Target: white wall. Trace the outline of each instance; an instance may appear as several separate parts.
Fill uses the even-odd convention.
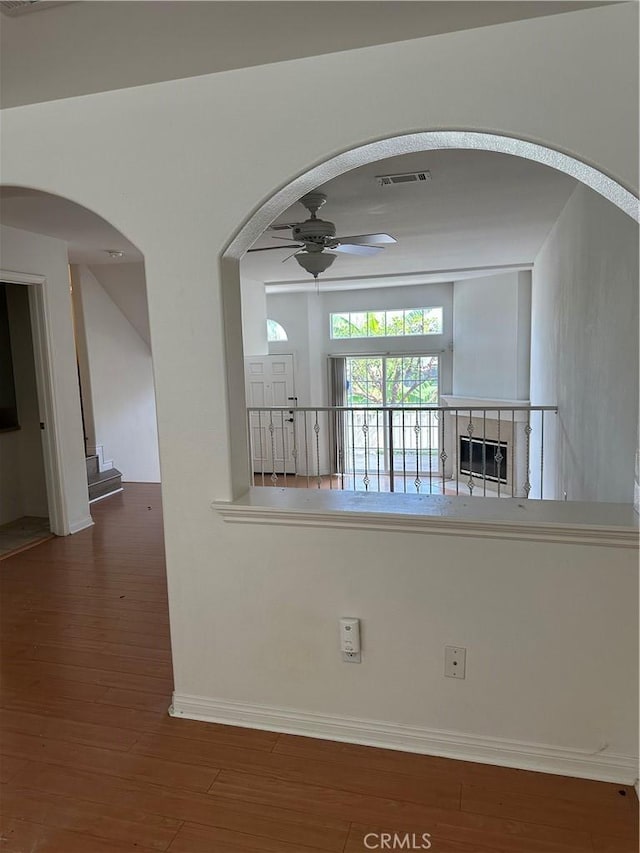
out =
[[[242,328],[244,352],[246,356],[266,355],[269,351],[266,326],[267,314],[267,303],[264,282],[241,277]]]
[[[313,300],[313,296],[305,293],[293,293],[289,294],[267,294],[266,299],[266,309],[268,317],[280,323],[286,331],[288,338],[287,342],[268,342],[269,353],[274,354],[289,353],[293,355],[294,361],[295,393],[298,397],[298,404],[302,406],[321,402],[319,383],[315,379],[312,385],[310,369],[310,333],[313,329],[313,323],[310,324],[309,303]]]
[[[43,458],[33,345],[29,309],[28,290],[26,285],[7,285],[7,303],[9,318],[13,367],[19,428],[14,431],[0,433],[0,525],[26,515],[48,517],[48,508]]]
[[[72,267],[76,317],[81,312],[81,322],[77,323],[77,331],[84,336],[82,350],[86,351],[88,372],[90,379],[90,399],[83,384],[83,392],[87,401],[84,408],[91,408],[96,445],[104,447],[104,454],[123,475],[123,481],[136,482],[160,482],[160,476],[152,359],[149,347],[108,294],[88,267],[76,266]]]
[[[222,307],[227,311],[229,341],[240,339],[239,282],[223,282],[220,256],[234,234],[263,200],[317,163],[362,144],[419,129],[462,128],[495,132],[568,152],[631,187],[637,186],[637,8],[621,4],[501,26],[8,110],[3,121],[3,181],[39,188],[73,199],[100,213],[138,246],[145,255],[163,473],[163,500],[175,682],[178,693],[366,716],[371,719],[435,726],[593,751],[601,747],[631,755],[636,750],[636,635],[636,557],[632,551],[572,545],[517,544],[502,541],[290,528],[285,538],[273,528],[225,526],[210,510],[212,499],[230,499],[240,481],[231,461],[243,462],[231,443],[230,403],[242,395],[241,365],[228,383]],[[345,667],[336,656],[335,619],[346,612],[366,618],[371,663]],[[469,645],[469,676],[466,682],[437,680],[444,641]],[[310,121],[304,108],[272,93],[289,90],[293,79],[299,91],[313,91],[313,115],[330,115],[331,121]],[[229,647],[228,634],[240,622],[246,627],[237,646]],[[299,629],[300,643],[293,649],[289,637]],[[558,648],[570,653],[570,673]]]
[[[453,307],[454,321],[453,394],[459,396],[482,397],[490,399],[525,400],[529,399],[529,382],[531,273],[517,272],[454,282]]]
[[[377,287],[347,291],[325,291],[304,293],[272,294],[267,295],[267,314],[284,326],[289,338],[288,342],[270,342],[270,352],[293,352],[296,365],[296,391],[300,405],[311,404],[328,405],[328,355],[350,355],[380,353],[414,353],[437,354],[440,359],[440,393],[451,393],[452,375],[453,316],[452,283],[395,287]],[[330,314],[345,311],[354,311],[430,307],[443,306],[444,329],[442,335],[415,336],[375,339],[332,340],[330,336]]]
[[[147,298],[145,272],[143,263],[106,263],[90,265],[90,270],[117,306],[150,348],[150,332],[148,314],[148,302]]]
[[[56,533],[63,534],[82,529],[92,523],[89,513],[83,436],[72,320],[72,312],[66,244],[59,240],[8,227],[2,226],[0,230],[1,252],[3,269],[46,277],[44,288],[47,329],[50,342],[52,383],[55,387],[59,453],[63,469],[62,500],[66,522]]]
[[[578,185],[536,259],[533,274],[531,398],[535,404],[558,404],[557,426],[545,444],[545,494],[561,498],[566,491],[569,500],[632,501],[638,430],[638,225],[587,188]]]

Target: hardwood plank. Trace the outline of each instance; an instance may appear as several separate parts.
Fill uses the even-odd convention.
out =
[[[94,837],[129,843],[154,850],[163,851],[167,849],[182,825],[182,821],[132,809],[124,805],[117,807],[91,802],[84,799],[65,797],[57,793],[48,793],[21,788],[2,793],[2,811],[5,816],[47,825],[76,832],[83,832]]]
[[[295,757],[226,746],[218,743],[189,742],[161,733],[141,736],[131,751],[136,753],[200,765],[212,764],[220,768],[237,770],[294,782],[313,784],[338,791],[346,791],[447,808],[458,808],[460,796],[460,783],[448,780],[426,780],[391,772],[372,774],[367,770],[324,762],[303,760]]]
[[[169,849],[170,853],[254,853],[259,850],[263,853],[318,853],[320,849],[328,850],[332,848],[323,848],[302,846],[285,842],[217,828],[212,828],[190,824],[185,824],[177,834]]]
[[[1,754],[28,760],[45,762],[73,768],[99,771],[105,774],[135,780],[147,781],[166,786],[205,792],[210,787],[218,772],[218,767],[199,767],[100,748],[76,744],[72,748],[65,742],[43,737],[37,737],[11,732],[4,732],[0,746]],[[14,784],[19,784],[18,780],[22,778],[20,772],[14,778]],[[28,787],[28,783],[22,782],[23,786]]]
[[[37,736],[55,740],[91,745],[102,746],[109,749],[127,751],[133,746],[137,739],[137,733],[111,727],[89,723],[49,717],[41,714],[20,712],[3,709],[0,712],[0,726],[4,732],[13,732]]]
[[[100,698],[100,703],[107,705],[113,705],[121,707],[166,713],[171,703],[171,695],[169,691],[156,693],[125,689],[109,688]]]
[[[28,761],[21,759],[9,757],[4,757],[0,759],[0,783],[4,784],[8,782],[21,770],[27,767],[29,763]]]
[[[151,784],[142,785],[134,781],[104,776],[96,773],[38,763],[32,766],[24,779],[18,777],[13,783],[33,790],[50,792],[119,808],[123,806],[184,821],[302,845],[339,852],[343,849],[350,823],[323,817],[319,818],[295,811],[248,803],[233,804],[207,794],[175,790]]]
[[[427,821],[436,817],[440,811],[428,806],[392,799],[388,797],[378,797],[315,785],[299,783],[237,771],[221,770],[210,790],[215,796],[235,802],[251,802],[269,806],[302,811],[317,815],[326,815],[334,819],[363,822],[384,820],[387,816],[396,820]]]
[[[100,839],[84,833],[77,833],[19,820],[2,820],[0,825],[3,841],[3,849],[9,853],[59,853],[133,853],[137,851],[141,853],[150,849],[131,843]]]
[[[633,787],[603,782],[496,766],[387,749],[317,739],[294,735],[280,734],[273,752],[314,760],[332,761],[377,771],[399,772],[421,778],[448,777],[452,776],[462,783],[473,785],[482,785],[533,794],[537,793],[582,801],[598,802],[618,799],[620,789],[632,800],[637,800]]]
[[[638,853],[639,846],[636,838],[627,838],[594,834],[592,838],[594,853]]]
[[[53,646],[47,645],[30,645],[14,656],[16,661],[21,662],[25,660],[50,663],[78,667],[92,671],[99,670],[111,672],[139,674],[161,679],[164,681],[172,678],[172,666],[164,662],[157,662],[149,659],[145,656],[131,656],[115,655],[94,650],[89,651],[66,645]]]
[[[461,807],[463,811],[525,821],[534,821],[540,824],[570,829],[575,828],[586,829],[591,832],[599,832],[605,835],[636,837],[637,833],[637,810],[629,797],[620,797],[603,803],[598,806],[591,802],[585,803],[551,797],[524,795],[518,792],[481,787],[463,785]]]
[[[173,680],[167,677],[162,678],[135,673],[112,670],[103,670],[82,666],[59,664],[25,660],[21,659],[12,665],[12,674],[17,682],[21,679],[37,681],[41,679],[63,679],[69,681],[75,681],[96,686],[161,694],[171,690]]]
[[[296,784],[249,774],[222,770],[211,788],[211,793],[221,798],[240,803],[252,802],[267,806],[283,808],[352,821],[359,824],[377,826],[404,831],[411,827],[417,832],[438,831],[442,837],[455,841],[486,844],[517,853],[564,853],[570,851],[584,853],[591,850],[590,833],[575,829],[569,830],[520,821],[514,821],[381,798],[354,794],[307,784]]]
[[[105,695],[108,690],[105,686],[97,684],[89,684],[64,678],[34,676],[33,672],[22,669],[17,672],[12,671],[6,675],[3,667],[2,694],[6,690],[17,690],[34,693],[49,697],[63,697],[85,701],[96,701]]]

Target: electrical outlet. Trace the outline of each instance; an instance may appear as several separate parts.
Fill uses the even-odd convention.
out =
[[[444,676],[453,678],[464,679],[466,672],[466,648],[462,647],[449,646],[445,646],[445,657]]]
[[[346,617],[340,620],[340,642],[343,660],[344,662],[357,663],[361,663],[360,634],[360,624],[359,619]]]

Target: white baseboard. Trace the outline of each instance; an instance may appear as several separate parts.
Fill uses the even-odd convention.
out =
[[[171,716],[332,740],[528,770],[633,785],[638,777],[638,759],[631,756],[564,748],[454,732],[407,726],[393,723],[337,716],[330,716],[284,708],[237,703],[197,696],[174,694],[173,704],[169,710]]]
[[[69,528],[69,533],[74,534],[81,531],[94,525],[94,522],[90,515],[83,519],[70,523]]]

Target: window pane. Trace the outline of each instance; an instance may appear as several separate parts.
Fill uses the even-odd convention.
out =
[[[349,314],[347,313],[331,314],[331,338],[347,338],[351,337],[351,330],[349,318]]]
[[[349,358],[346,365],[347,369],[347,406],[381,406],[383,402],[383,358]]]
[[[385,312],[386,314],[386,332],[387,336],[404,336],[405,333],[404,328],[404,310],[389,310]]]
[[[423,309],[413,309],[405,311],[405,335],[423,335]]]
[[[353,312],[349,314],[351,331],[351,337],[367,337],[367,312]]]
[[[385,326],[385,311],[371,311],[367,313],[367,337],[383,337],[386,335]]]
[[[437,356],[387,357],[386,362],[386,390],[387,406],[417,406],[437,404],[438,394],[438,360]]]
[[[269,342],[280,341],[287,341],[288,337],[286,332],[282,325],[276,321],[271,319],[267,319],[267,338]]]
[[[443,330],[443,325],[442,308],[429,308],[423,309],[424,325],[424,333],[441,334]]]

